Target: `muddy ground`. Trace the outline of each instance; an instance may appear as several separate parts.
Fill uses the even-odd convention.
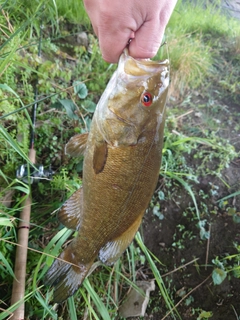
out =
[[[171,199],[161,201],[160,208],[164,215],[163,221],[153,215],[152,211],[147,212],[142,226],[145,244],[163,263],[159,267],[175,303],[179,303],[177,309],[182,319],[186,320],[191,319],[231,320],[240,319],[240,278],[235,278],[230,271],[225,280],[219,285],[214,285],[212,277],[213,265],[213,259],[220,259],[232,254],[238,253],[233,244],[240,246],[240,226],[238,217],[240,216],[240,196],[229,198],[227,205],[222,205],[218,200],[240,189],[240,158],[236,157],[222,173],[223,183],[216,175],[207,174],[199,176],[198,183],[192,185],[200,210],[201,219],[206,219],[210,236],[209,240],[201,240],[197,220],[192,216],[186,213],[187,207],[194,207],[191,198],[184,188],[180,186],[173,188]],[[191,111],[188,115],[182,117],[177,129],[180,133],[187,134],[205,129],[214,130],[219,136],[228,140],[234,147],[236,151],[240,152],[240,96],[240,92],[230,93],[223,93],[216,83],[212,83],[207,94],[203,92],[191,92],[191,101],[180,107],[179,113],[183,115]],[[145,319],[165,319],[166,307],[159,293],[154,292]],[[240,18],[240,3],[236,1],[228,1],[222,0],[222,9],[225,14]],[[199,161],[192,156],[186,155],[187,166],[196,168],[200,165]],[[185,267],[164,276],[165,273],[189,262],[192,262]],[[207,167],[214,168],[220,160],[214,158],[212,162],[207,163]],[[159,189],[166,190],[164,183],[164,177],[159,182]],[[170,98],[169,109],[175,108],[176,104],[172,103]],[[231,213],[237,217],[238,224]],[[213,192],[214,185],[217,192]],[[172,319],[169,315],[166,319]]]
[[[240,244],[240,224],[235,222],[230,212],[235,212],[235,218],[240,216],[240,196],[229,198],[227,206],[221,206],[218,200],[240,189],[240,158],[235,158],[222,173],[223,182],[217,177],[211,174],[201,175],[197,183],[192,185],[200,210],[201,219],[206,219],[210,236],[209,240],[201,240],[196,217],[192,211],[187,208],[194,207],[191,198],[186,190],[180,185],[172,187],[171,197],[160,202],[161,211],[164,216],[163,221],[155,216],[151,210],[145,215],[142,228],[145,243],[150,250],[159,258],[163,265],[158,265],[162,275],[167,271],[176,269],[180,266],[197,259],[182,269],[172,273],[164,278],[165,284],[168,288],[176,305],[186,295],[177,310],[183,319],[209,319],[198,317],[203,310],[209,312],[209,317],[214,320],[226,319],[230,320],[239,319],[240,315],[240,278],[235,278],[231,272],[220,285],[214,285],[212,278],[213,264],[212,260],[218,257],[220,259],[238,252],[232,244]],[[240,94],[219,99],[215,89],[208,94],[214,101],[214,106],[219,106],[219,111],[215,112],[213,106],[207,106],[206,96],[202,96],[198,93],[192,94],[191,103],[179,107],[183,115],[189,111],[194,110],[189,114],[182,117],[178,128],[179,132],[189,134],[192,129],[206,127],[206,119],[214,120],[216,124],[217,135],[225,138],[235,147],[236,151],[240,151],[240,129],[238,125],[240,118]],[[166,309],[159,293],[154,291],[145,319],[163,319]],[[186,156],[188,166],[195,168],[201,164],[191,154]],[[158,190],[167,193],[168,188],[165,184],[164,178],[160,177]],[[214,168],[219,159],[214,160],[206,166]],[[214,185],[217,192],[212,192]],[[171,102],[169,108],[175,107]],[[199,110],[198,105],[205,106]],[[193,292],[186,296],[192,289]],[[166,319],[172,319],[169,315]],[[226,182],[230,187],[226,187]]]

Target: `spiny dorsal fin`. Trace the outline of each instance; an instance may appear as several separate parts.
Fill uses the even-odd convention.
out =
[[[88,136],[88,133],[82,133],[84,134],[79,134],[72,137],[66,145],[65,148],[65,153],[69,155],[74,157],[78,157],[83,156],[86,148]]]
[[[96,174],[97,174],[103,171],[105,164],[106,164],[108,151],[107,144],[104,140],[103,142],[99,143],[96,144],[94,149],[93,160],[93,168]]]
[[[64,224],[67,228],[75,230],[78,230],[80,226],[82,219],[82,187],[76,191],[63,205],[60,210],[58,214],[58,218],[62,224]]]
[[[125,251],[132,241],[140,225],[142,220],[142,216],[139,216],[135,222],[120,236],[105,244],[105,246],[100,249],[99,254],[99,259],[105,264],[110,265],[116,262],[123,253]]]

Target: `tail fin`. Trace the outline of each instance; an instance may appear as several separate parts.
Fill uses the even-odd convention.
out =
[[[73,256],[71,250],[71,245],[69,245],[60,255],[54,262],[48,271],[45,277],[44,281],[46,285],[55,286],[54,295],[54,302],[59,303],[63,302],[65,300],[69,297],[73,295],[78,289],[87,275],[89,270],[93,263],[93,261],[84,265],[74,262],[72,258]]]

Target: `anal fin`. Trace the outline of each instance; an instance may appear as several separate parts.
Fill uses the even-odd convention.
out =
[[[100,249],[99,254],[99,259],[105,264],[110,265],[116,262],[123,253],[125,251],[132,241],[140,225],[142,220],[142,216],[140,215],[130,227],[120,236],[108,242]]]
[[[88,136],[88,133],[82,133],[84,134],[79,134],[72,137],[66,145],[65,148],[65,153],[69,155],[74,157],[78,157],[83,156],[86,148]]]
[[[71,197],[67,200],[65,202],[61,208],[58,214],[58,218],[61,223],[65,225],[68,229],[78,230],[81,224],[82,218],[82,205],[83,191],[82,187],[73,193]]]

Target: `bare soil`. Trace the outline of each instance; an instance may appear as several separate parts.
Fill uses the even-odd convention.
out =
[[[159,182],[159,188],[166,193],[170,191],[171,197],[160,202],[161,212],[165,215],[162,221],[150,211],[145,215],[143,225],[143,232],[145,244],[162,263],[159,267],[163,276],[165,272],[173,271],[163,279],[176,305],[183,298],[177,309],[182,319],[208,319],[198,317],[202,310],[211,312],[211,319],[215,320],[226,319],[230,320],[239,319],[240,313],[240,279],[235,277],[230,273],[220,285],[214,285],[212,278],[213,265],[212,260],[218,257],[220,259],[237,252],[232,243],[240,245],[240,224],[235,222],[228,209],[220,206],[218,200],[240,189],[240,158],[235,158],[222,173],[222,177],[230,188],[217,177],[213,175],[200,175],[198,183],[191,185],[200,208],[201,219],[207,219],[210,235],[210,240],[201,240],[196,218],[188,212],[188,208],[193,206],[191,198],[183,186],[175,185],[169,190],[162,178]],[[214,112],[212,107],[207,107],[207,101],[206,96],[196,93],[192,95],[191,105],[186,104],[184,107],[180,107],[180,113],[184,114],[191,109],[194,111],[183,117],[179,128],[179,132],[188,134],[194,128],[206,127],[207,123],[202,119],[211,120],[218,124],[216,134],[227,139],[235,147],[236,151],[240,151],[240,129],[238,125],[240,117],[240,95],[220,97],[216,93],[216,86],[213,91],[208,94],[214,101],[214,105],[221,106],[218,113]],[[152,295],[152,301],[147,310],[146,319],[162,319],[167,310],[158,291]],[[229,198],[227,207],[233,208],[239,217],[240,205],[240,196]],[[189,167],[199,167],[199,159],[195,159],[191,154],[186,156]],[[175,272],[176,268],[194,260],[198,260]],[[212,163],[208,163],[209,168],[214,167],[220,159],[215,159]],[[206,107],[201,109],[200,118],[198,106],[205,103]],[[217,186],[217,193],[213,195],[211,186]],[[192,289],[193,292],[186,296]],[[172,319],[169,315],[166,319]],[[180,244],[174,246],[176,242]]]

